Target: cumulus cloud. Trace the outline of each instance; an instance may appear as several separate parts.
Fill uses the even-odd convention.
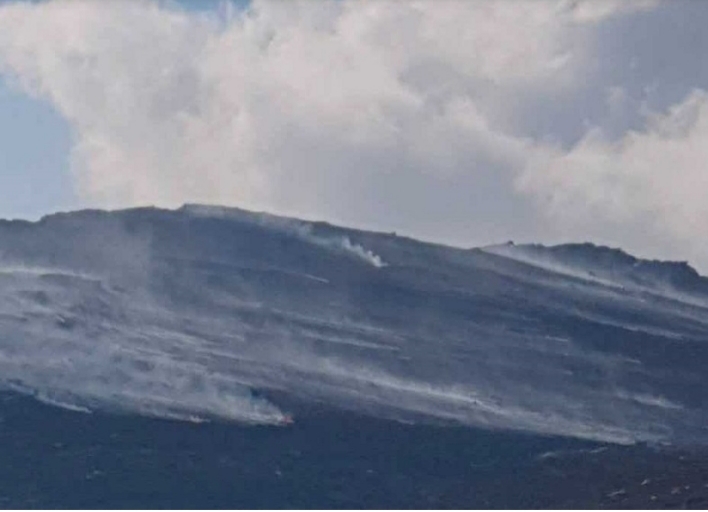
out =
[[[586,222],[617,225],[638,224],[648,229],[650,234],[672,240],[693,256],[705,260],[708,247],[700,233],[708,221],[708,204],[705,200],[705,192],[708,188],[708,173],[705,166],[708,156],[708,93],[695,89],[680,103],[663,113],[647,113],[648,123],[642,130],[628,132],[618,140],[609,140],[600,129],[593,129],[569,151],[555,150],[539,156],[538,160],[527,168],[518,181],[521,190],[535,194],[553,220],[571,227]]]
[[[635,0],[631,1],[621,0],[610,0],[578,1],[576,0],[571,2],[574,17],[577,21],[596,22],[611,16],[615,15],[619,12],[625,12],[640,11],[650,9],[654,7],[658,4],[658,0]]]
[[[68,120],[74,139],[70,163],[77,189],[88,204],[112,207],[148,204],[175,206],[185,202],[221,203],[389,229],[455,243],[484,243],[507,238],[541,238],[571,233],[574,239],[590,238],[599,225],[611,241],[623,241],[642,224],[654,240],[651,250],[690,240],[707,215],[700,197],[704,93],[698,90],[674,107],[649,105],[651,92],[642,63],[649,53],[622,54],[612,35],[641,33],[662,5],[655,1],[561,1],[547,2],[391,1],[253,2],[244,10],[227,3],[214,12],[186,11],[174,3],[146,1],[53,1],[40,3],[13,2],[0,6],[0,72],[23,90],[52,105]],[[626,70],[637,64],[643,86],[640,92]],[[671,179],[668,168],[681,170]]]

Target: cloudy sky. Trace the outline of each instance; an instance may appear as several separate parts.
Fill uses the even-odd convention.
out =
[[[48,212],[94,206],[112,208],[152,204],[176,208],[186,201],[225,204],[390,231],[467,247],[503,241],[591,241],[621,247],[643,256],[688,260],[708,273],[708,29],[708,4],[697,1],[608,0],[572,1],[323,0],[230,2],[110,0],[0,3],[0,216],[34,218]]]

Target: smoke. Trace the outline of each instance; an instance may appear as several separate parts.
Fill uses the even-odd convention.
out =
[[[178,418],[220,418],[247,423],[283,423],[283,413],[264,399],[253,397],[248,386],[226,373],[211,370],[193,354],[189,357],[179,357],[189,339],[182,333],[167,328],[173,315],[151,302],[150,297],[135,291],[130,295],[107,291],[110,287],[94,276],[89,283],[76,273],[29,268],[13,272],[6,268],[2,273],[3,294],[0,298],[0,319],[2,323],[3,339],[0,343],[0,386],[32,394],[42,401],[86,413],[95,408],[134,412],[154,416]],[[198,349],[202,341],[194,339],[192,348]],[[60,280],[45,279],[60,275]]]
[[[193,215],[229,219],[235,219],[252,223],[265,228],[282,232],[320,247],[337,252],[348,254],[375,267],[380,268],[386,265],[380,257],[359,244],[352,243],[348,236],[329,236],[316,234],[311,223],[290,218],[259,212],[251,212],[238,209],[213,206],[188,204],[180,209]]]
[[[491,255],[438,248],[433,257],[427,248],[401,239],[391,245],[387,263],[412,270],[405,275],[380,271],[381,257],[355,243],[357,232],[334,236],[342,230],[230,209],[193,207],[184,212],[76,213],[25,226],[26,230],[3,229],[8,253],[0,269],[0,386],[36,396],[40,401],[82,412],[109,410],[194,421],[216,418],[251,424],[282,424],[288,420],[278,397],[286,396],[389,418],[449,422],[620,442],[674,440],[673,428],[688,430],[705,423],[702,409],[693,409],[682,383],[674,386],[658,376],[689,364],[681,358],[667,366],[651,367],[657,351],[603,351],[581,336],[623,336],[640,331],[658,343],[677,343],[675,350],[705,328],[700,309],[661,300],[556,274],[554,280],[497,257],[498,267],[489,267]],[[224,237],[225,222],[204,222],[191,217],[196,214],[232,217],[231,236]],[[281,250],[284,234],[304,240],[296,254]],[[308,274],[311,261],[326,261],[320,270],[329,280]],[[253,262],[252,252],[261,242],[272,249]],[[352,257],[362,260],[362,267],[352,274]],[[104,249],[113,245],[123,247],[120,255]],[[226,260],[213,265],[215,252]],[[371,247],[381,247],[372,236]]]

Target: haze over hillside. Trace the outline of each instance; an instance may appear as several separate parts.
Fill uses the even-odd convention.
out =
[[[8,221],[0,222],[0,383],[50,403],[82,411],[109,410],[199,421],[219,418],[240,423],[283,424],[299,413],[290,403],[316,403],[402,421],[462,424],[620,442],[705,443],[708,409],[705,397],[708,328],[706,280],[684,264],[640,261],[622,252],[585,244],[554,247],[505,245],[472,250],[424,243],[390,233],[375,233],[227,208],[192,205],[175,210],[145,208],[108,212],[93,210],[47,216],[38,222]]]

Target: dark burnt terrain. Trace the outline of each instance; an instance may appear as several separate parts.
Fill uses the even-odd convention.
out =
[[[85,414],[55,408],[15,394],[3,394],[0,400],[0,443],[4,449],[0,469],[0,505],[4,508],[705,508],[708,504],[708,454],[705,449],[613,445],[560,438],[441,425],[410,424],[367,417],[327,408],[290,404],[299,417],[291,427],[246,427],[216,422],[197,424],[112,414]]]

